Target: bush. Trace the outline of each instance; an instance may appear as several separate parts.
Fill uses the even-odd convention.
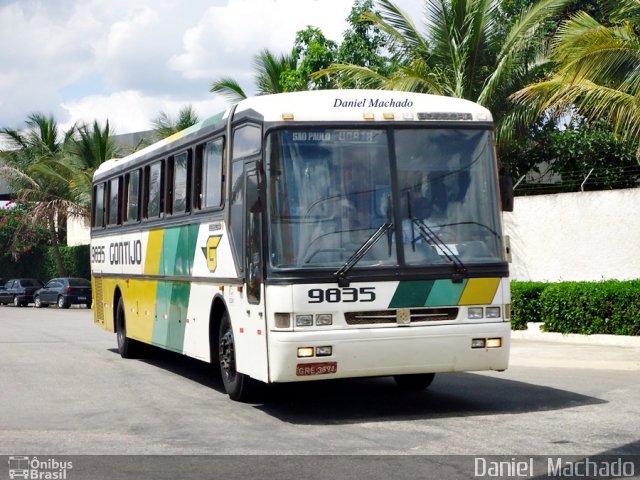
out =
[[[545,331],[565,333],[591,334],[640,335],[640,280],[626,281],[609,280],[601,282],[571,282],[551,283],[529,282],[512,282],[511,288],[512,306],[512,326],[513,330],[525,328],[527,322],[536,321],[543,322]]]
[[[511,321],[513,330],[520,330],[527,329],[527,322],[542,322],[542,313],[539,301],[540,296],[543,291],[549,284],[541,282],[511,282]]]
[[[640,335],[640,281],[611,281],[600,282],[565,282],[551,285],[544,290],[540,297],[545,331],[586,334]]]

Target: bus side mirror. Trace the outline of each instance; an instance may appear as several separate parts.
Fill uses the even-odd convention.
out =
[[[500,189],[501,205],[502,211],[508,212],[512,212],[514,207],[514,197],[513,180],[510,175],[501,175],[499,181],[500,185]]]

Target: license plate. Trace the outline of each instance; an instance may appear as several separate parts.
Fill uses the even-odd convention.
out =
[[[296,368],[296,376],[302,376],[321,375],[337,373],[337,362],[320,362],[316,363],[312,363],[298,364]]]

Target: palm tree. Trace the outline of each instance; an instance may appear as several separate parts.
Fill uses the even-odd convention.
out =
[[[425,17],[426,33],[421,33],[411,18],[389,0],[378,0],[379,14],[365,12],[362,18],[375,24],[391,38],[390,51],[395,53],[398,67],[389,76],[366,67],[349,64],[336,64],[316,73],[317,76],[334,75],[365,87],[431,93],[464,98],[478,102],[492,111],[499,127],[498,134],[502,134],[500,123],[512,106],[504,102],[508,95],[530,82],[537,68],[535,53],[544,36],[545,21],[562,10],[571,0],[540,0],[518,15],[505,36],[500,34],[499,12],[500,0],[425,0]]]
[[[64,165],[71,167],[70,186],[71,200],[76,204],[74,210],[88,219],[90,215],[92,196],[92,179],[95,171],[104,161],[122,156],[120,149],[116,144],[110,128],[108,119],[103,128],[95,120],[91,126],[85,124],[76,128],[77,133],[67,147]]]
[[[521,89],[513,95],[513,99],[525,107],[540,112],[546,112],[555,117],[575,113],[590,119],[606,119],[613,124],[617,133],[636,143],[640,141],[640,107],[637,100],[640,94],[640,3],[636,0],[618,0],[612,3],[615,9],[610,18],[612,24],[608,26],[603,25],[584,12],[579,12],[562,24],[552,43],[551,57],[557,64],[557,68],[549,78]]]
[[[292,54],[275,55],[267,49],[264,49],[254,57],[255,82],[257,89],[257,94],[262,95],[285,92],[285,88],[282,82],[284,72],[296,70],[297,62],[296,58],[292,51]],[[248,97],[238,82],[230,77],[224,77],[212,82],[210,91],[224,96],[232,103],[236,103]]]
[[[52,116],[47,117],[39,112],[28,116],[26,123],[27,129],[23,131],[5,128],[0,130],[0,134],[7,142],[8,148],[0,152],[0,172],[8,181],[11,189],[18,200],[30,203],[29,216],[32,222],[46,225],[49,231],[52,250],[57,271],[60,276],[67,276],[59,246],[59,228],[64,222],[68,213],[77,214],[77,206],[71,199],[69,180],[73,171],[73,167],[64,162],[65,148],[72,140],[75,127],[70,128],[67,132],[61,133],[55,120]]]
[[[155,132],[156,137],[160,139],[168,137],[180,131],[190,127],[199,122],[199,116],[190,104],[180,108],[177,119],[173,119],[170,115],[162,111],[152,122]]]

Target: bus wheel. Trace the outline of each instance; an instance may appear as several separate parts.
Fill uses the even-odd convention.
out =
[[[403,390],[410,391],[418,391],[423,390],[429,387],[433,381],[436,373],[429,373],[427,374],[419,374],[397,375],[393,377],[398,387]]]
[[[254,382],[251,378],[244,374],[237,372],[236,368],[234,335],[228,313],[225,312],[220,325],[219,346],[219,361],[221,374],[225,390],[232,400],[241,401],[246,401],[252,396],[254,387]]]
[[[139,358],[141,351],[141,347],[140,343],[126,336],[126,324],[124,302],[121,296],[118,303],[116,318],[116,334],[118,350],[122,358]]]

